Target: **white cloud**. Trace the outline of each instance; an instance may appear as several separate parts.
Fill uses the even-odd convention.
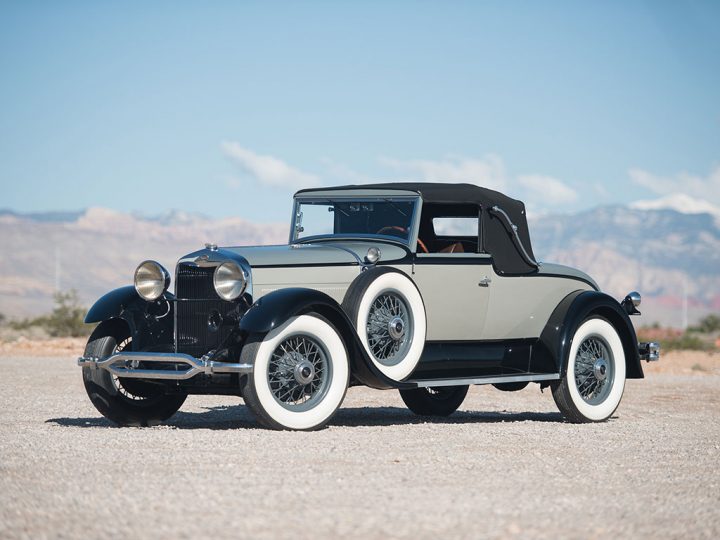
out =
[[[401,160],[390,158],[380,158],[380,163],[402,173],[413,175],[419,180],[431,182],[441,182],[450,183],[465,182],[480,185],[491,189],[502,190],[508,186],[504,164],[500,157],[490,154],[481,159],[458,156],[448,156],[444,159],[439,161],[431,160]]]
[[[378,182],[378,179],[370,177],[330,158],[325,157],[321,159],[321,163],[325,166],[327,173],[325,176],[328,177],[328,183],[332,185],[349,184],[364,184]]]
[[[699,214],[708,213],[720,219],[720,207],[713,205],[705,200],[694,198],[683,193],[675,193],[653,200],[640,200],[628,205],[632,208],[643,210],[656,210],[671,209],[681,213],[690,214]]]
[[[224,153],[242,168],[241,169],[262,183],[273,187],[290,187],[294,188],[315,186],[320,183],[319,177],[313,174],[303,172],[292,167],[280,159],[269,155],[261,155],[241,146],[236,142],[223,142],[221,146]]]
[[[661,177],[641,169],[636,168],[630,169],[628,173],[633,182],[648,189],[653,192],[660,195],[671,195],[677,193],[683,193],[692,197],[707,201],[716,205],[720,204],[720,166],[718,166],[706,177],[695,176],[685,172],[680,173],[672,177]]]
[[[544,205],[557,206],[574,203],[578,200],[578,194],[575,190],[556,178],[548,176],[534,174],[532,175],[522,175],[517,178],[518,183],[527,191],[532,198],[542,202]]]
[[[420,159],[405,160],[387,157],[378,158],[379,164],[392,170],[390,177],[374,178],[327,157],[320,160],[325,169],[323,175],[327,180],[326,184],[365,184],[380,181],[392,181],[411,180],[446,183],[458,183],[465,182],[504,192],[511,196],[527,200],[529,210],[535,213],[575,203],[579,198],[577,191],[557,178],[539,174],[508,175],[502,158],[492,153],[480,158],[449,155],[440,160]],[[257,154],[235,142],[222,142],[222,151],[240,166],[242,170],[263,184],[270,186],[283,186],[295,188],[315,186],[322,183],[319,176],[295,169],[277,157]],[[224,178],[227,187],[236,188],[243,184],[240,178],[233,176]]]

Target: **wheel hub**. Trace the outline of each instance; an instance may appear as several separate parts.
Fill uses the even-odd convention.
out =
[[[391,338],[395,341],[399,341],[404,337],[405,333],[405,323],[403,319],[399,317],[394,317],[389,321],[388,326],[388,332]]]
[[[309,384],[314,378],[315,374],[315,369],[312,363],[303,358],[296,363],[293,369],[294,377],[298,384],[305,385]]]
[[[603,358],[599,358],[594,362],[593,367],[593,373],[595,377],[598,381],[604,381],[607,377],[608,365],[607,361]]]

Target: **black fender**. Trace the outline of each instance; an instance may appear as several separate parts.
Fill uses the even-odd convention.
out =
[[[380,372],[370,359],[348,316],[337,302],[327,294],[317,290],[306,288],[284,288],[270,293],[257,300],[240,319],[239,329],[246,334],[260,333],[264,334],[280,326],[292,317],[311,312],[317,313],[335,327],[346,345],[352,375],[361,383],[374,389],[411,388],[415,385],[394,381]]]
[[[97,300],[87,313],[84,320],[86,324],[101,322],[108,319],[119,317],[125,308],[132,305],[137,302],[142,300],[133,286],[127,286],[115,289],[107,293]]]
[[[158,350],[164,350],[173,345],[174,325],[174,295],[166,292],[154,302],[148,302],[140,297],[133,286],[126,286],[110,291],[97,300],[87,313],[84,320],[85,324],[122,320],[128,325],[131,335],[134,350],[144,349],[146,345]]]
[[[607,294],[596,291],[578,290],[566,296],[558,305],[550,317],[531,356],[530,372],[554,372],[564,376],[567,370],[569,350],[574,333],[583,321],[592,315],[602,316],[616,328],[622,342],[626,363],[626,378],[644,378],[639,356],[637,336],[626,311],[619,302]]]

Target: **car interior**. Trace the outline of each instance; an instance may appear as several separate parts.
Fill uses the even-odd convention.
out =
[[[423,205],[419,229],[419,252],[424,245],[427,253],[442,253],[446,254],[461,253],[479,253],[480,225],[480,207],[475,204],[449,204],[427,203]]]

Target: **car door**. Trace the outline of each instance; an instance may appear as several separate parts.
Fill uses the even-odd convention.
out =
[[[464,253],[423,253],[416,256],[412,276],[423,298],[426,313],[427,325],[426,341],[473,341],[481,339],[486,319],[489,300],[489,281],[491,270],[491,259],[487,254]]]

